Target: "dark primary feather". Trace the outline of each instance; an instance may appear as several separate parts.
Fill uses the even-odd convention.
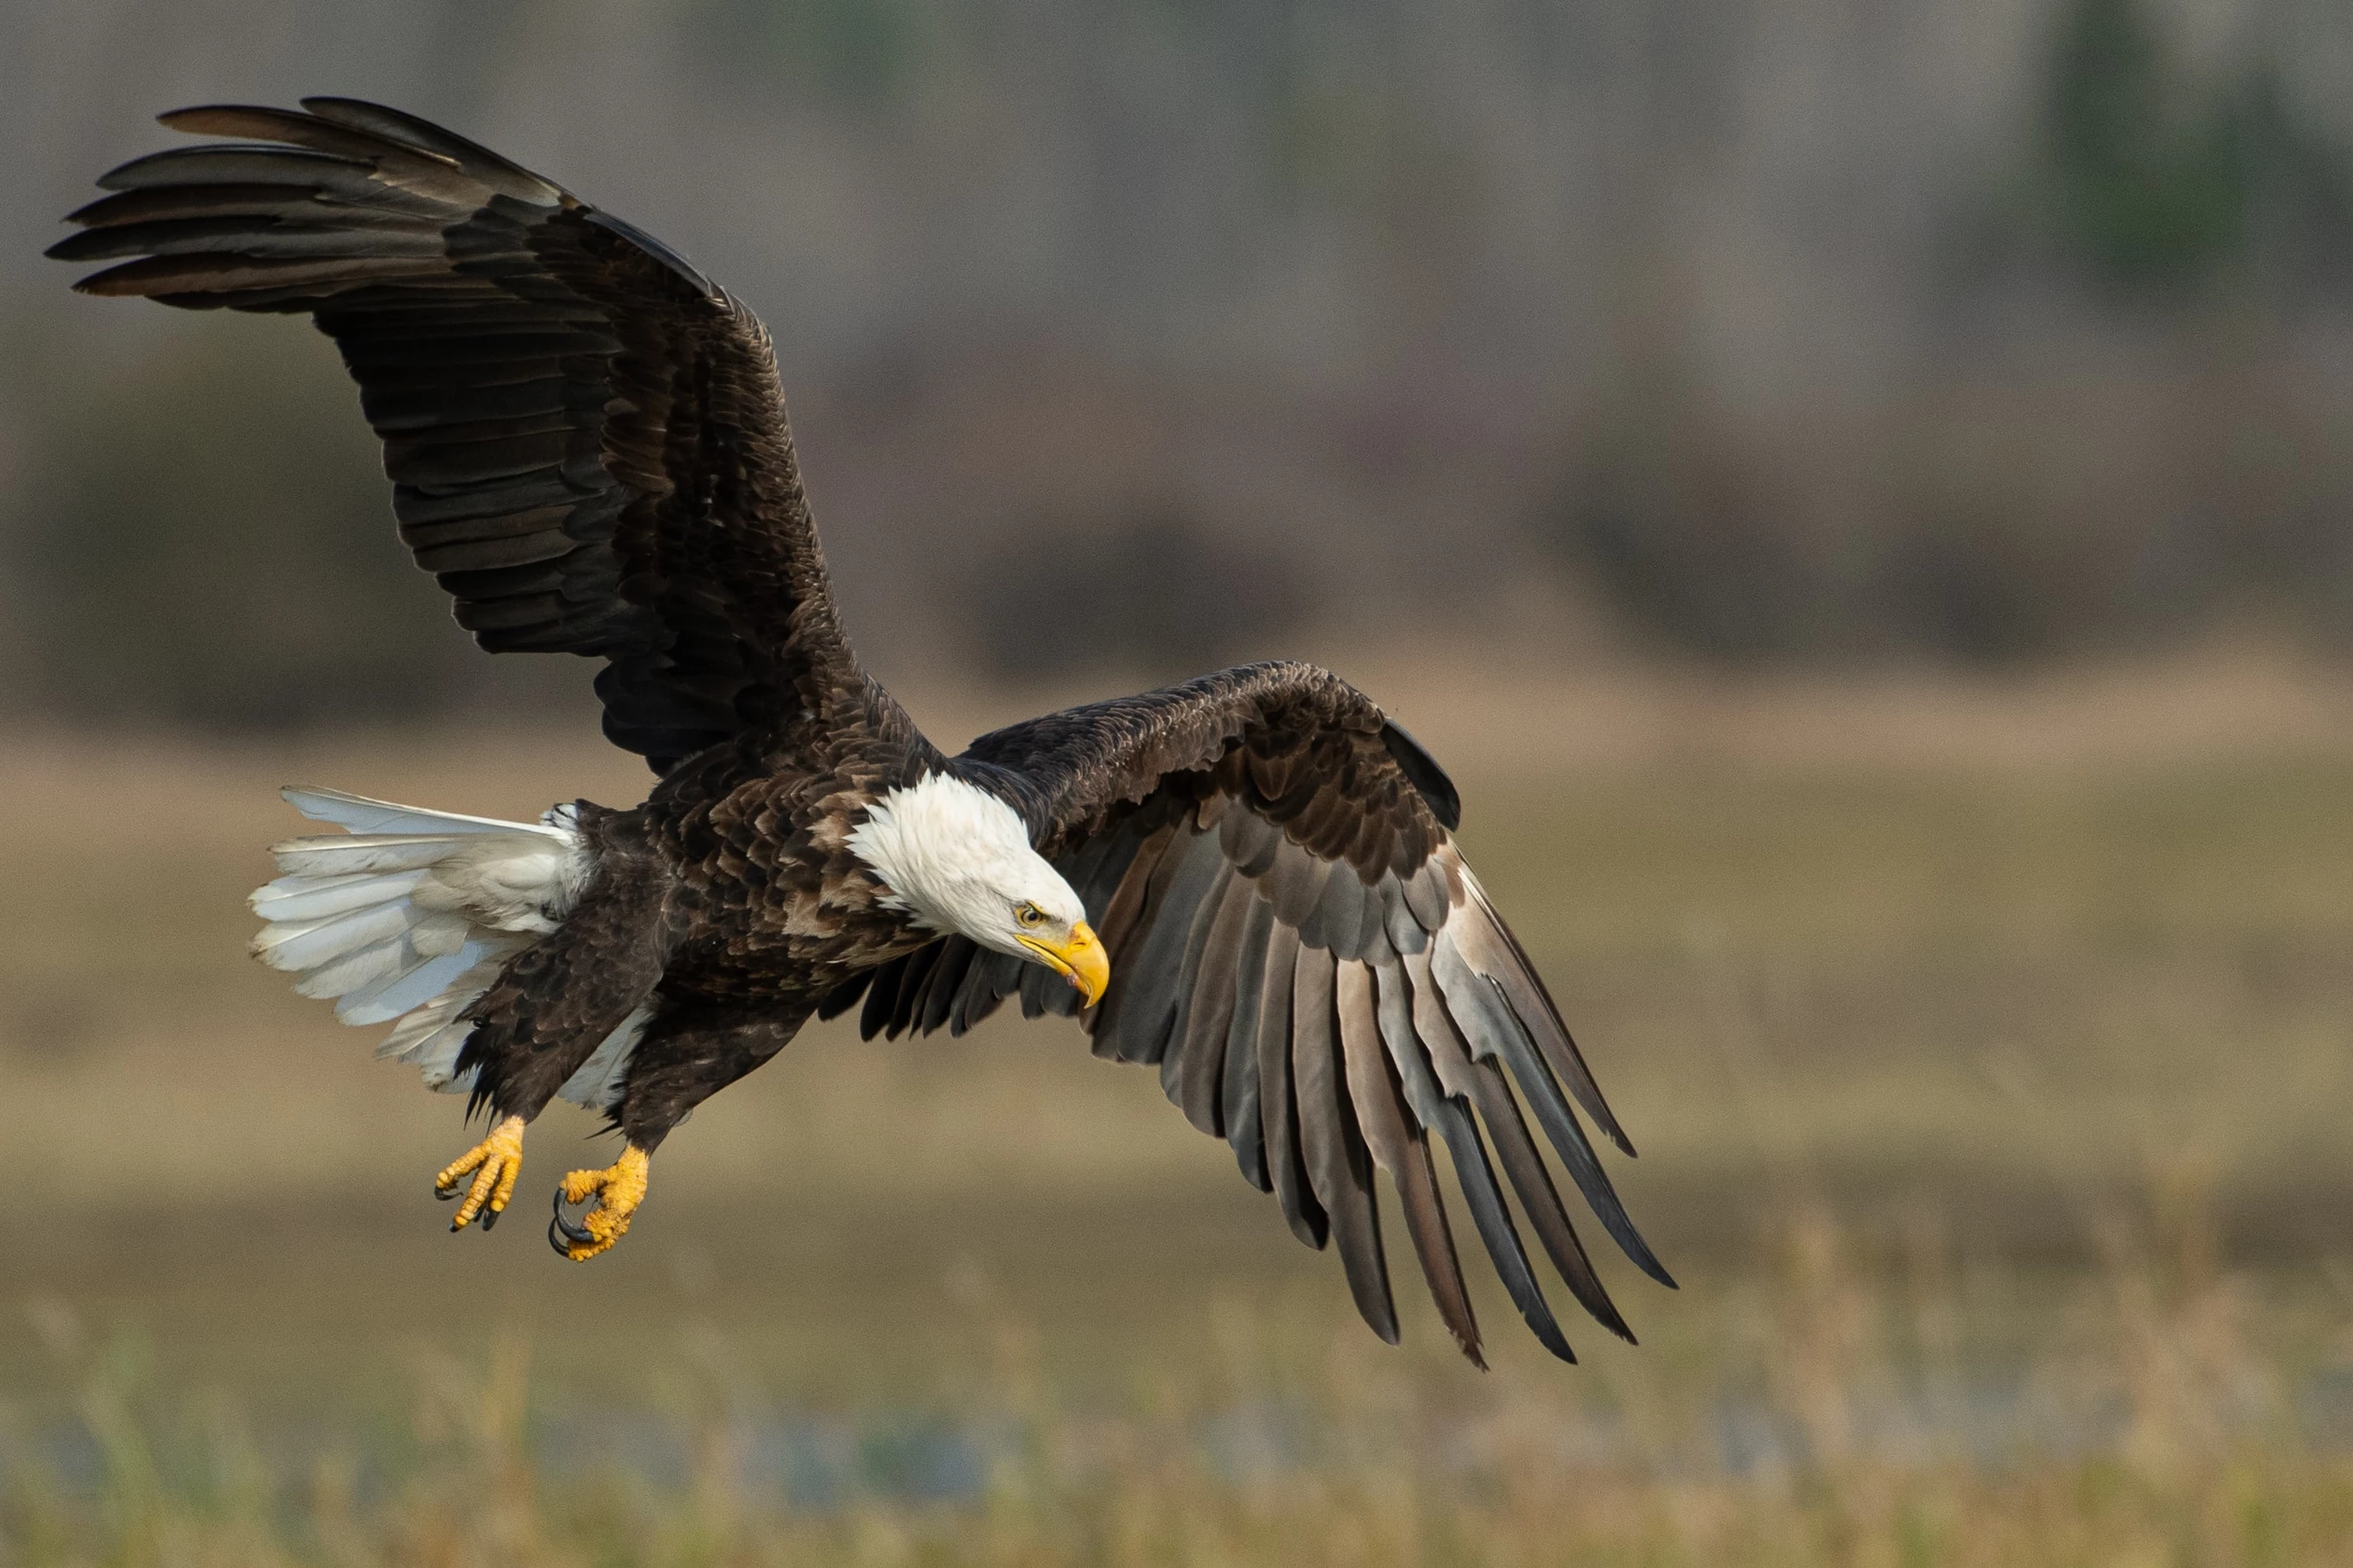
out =
[[[1279,1207],[1294,1234],[1306,1245],[1321,1250],[1328,1236],[1328,1220],[1308,1181],[1299,1131],[1299,1108],[1293,1093],[1291,1033],[1295,976],[1301,947],[1295,930],[1277,922],[1271,939],[1264,966],[1256,1043],[1258,1069],[1258,1102],[1269,1174]]]
[[[67,261],[123,260],[76,285],[91,294],[148,296],[175,306],[308,313],[337,343],[384,448],[403,539],[454,598],[456,616],[488,650],[569,651],[607,661],[596,682],[609,736],[664,771],[718,741],[865,698],[864,682],[841,636],[802,488],[766,332],[756,319],[670,248],[479,145],[400,111],[345,99],[311,98],[302,112],[234,105],[184,109],[161,117],[168,127],[241,140],[151,153],[101,178],[109,194],[72,216],[84,228],[50,251]]]
[[[1262,1192],[1272,1191],[1272,1179],[1266,1160],[1256,1052],[1257,1023],[1264,986],[1265,957],[1273,927],[1272,908],[1261,899],[1254,899],[1235,951],[1235,999],[1225,1039],[1222,1114],[1226,1136],[1244,1178]]]
[[[1312,1192],[1326,1213],[1359,1314],[1385,1342],[1396,1344],[1399,1333],[1380,1237],[1379,1217],[1357,1119],[1345,1093],[1335,1004],[1335,961],[1329,952],[1303,947],[1294,969],[1292,1006],[1292,1081],[1299,1120],[1301,1154]]]
[[[1552,1266],[1578,1302],[1610,1332],[1632,1337],[1579,1240],[1523,1105],[1607,1232],[1646,1273],[1673,1284],[1630,1223],[1571,1103],[1571,1095],[1615,1142],[1625,1141],[1534,970],[1449,840],[1460,802],[1433,759],[1360,694],[1326,672],[1296,664],[1231,670],[1170,689],[1058,713],[982,737],[954,763],[1023,810],[1039,848],[1066,872],[1112,955],[1112,985],[1086,1017],[1098,1056],[1159,1064],[1164,1092],[1202,1130],[1225,1136],[1247,1180],[1274,1195],[1289,1228],[1311,1247],[1335,1242],[1361,1314],[1386,1339],[1397,1334],[1372,1171],[1387,1174],[1416,1257],[1442,1318],[1467,1356],[1481,1361],[1481,1339],[1433,1161],[1432,1135],[1443,1142],[1477,1235],[1524,1321],[1553,1353],[1573,1360],[1520,1238],[1506,1184]],[[977,1000],[986,982],[974,965],[953,1008],[868,1005],[869,1032],[920,1027]],[[943,975],[951,938],[884,969],[874,988]],[[1018,984],[1045,1005],[1068,988],[1032,967]]]
[[[1244,933],[1257,900],[1247,877],[1229,873],[1210,921],[1199,930],[1199,950],[1188,958],[1196,979],[1183,1000],[1176,1048],[1164,1064],[1163,1089],[1197,1129],[1216,1137],[1225,1135],[1225,1089],[1227,1043],[1238,994],[1239,968],[1244,957]]]
[[[1361,964],[1342,968],[1338,993],[1343,1039],[1349,1064],[1350,1090],[1374,1160],[1396,1183],[1408,1233],[1439,1312],[1466,1356],[1483,1368],[1478,1329],[1435,1177],[1425,1122],[1407,1107],[1399,1062],[1427,1075],[1402,991],[1402,973],[1395,965],[1376,971]]]

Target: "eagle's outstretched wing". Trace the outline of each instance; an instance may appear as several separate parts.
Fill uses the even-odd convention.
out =
[[[842,636],[801,488],[768,337],[755,317],[664,245],[488,150],[409,115],[346,99],[307,98],[307,113],[231,105],[184,109],[160,117],[172,129],[249,139],[176,149],[127,162],[98,182],[110,194],[72,215],[85,230],[51,248],[62,260],[135,258],[82,280],[85,293],[149,296],[178,307],[311,313],[340,348],[384,448],[402,537],[456,600],[456,616],[488,650],[568,651],[608,660],[597,681],[608,737],[664,770],[713,742],[855,696],[861,680]]]
[[[1112,958],[1112,982],[1085,1020],[1099,1056],[1159,1064],[1163,1090],[1200,1129],[1229,1139],[1245,1177],[1276,1196],[1294,1233],[1316,1248],[1336,1237],[1358,1310],[1385,1340],[1398,1336],[1370,1172],[1377,1166],[1395,1184],[1408,1235],[1445,1321],[1474,1361],[1481,1345],[1433,1164],[1430,1133],[1442,1136],[1479,1235],[1527,1323],[1553,1353],[1573,1360],[1532,1272],[1498,1184],[1488,1142],[1539,1240],[1579,1302],[1611,1331],[1631,1337],[1591,1265],[1520,1110],[1523,1099],[1607,1232],[1654,1279],[1673,1283],[1633,1227],[1570,1103],[1572,1095],[1613,1142],[1632,1153],[1539,978],[1449,839],[1460,808],[1437,764],[1366,696],[1326,671],[1292,663],[1238,668],[1160,692],[1064,712],[981,737],[954,764],[1019,805],[1039,846],[1080,892]],[[965,1028],[1017,992],[1026,1014],[1073,1011],[1078,997],[1048,971],[953,936],[887,965],[828,999],[829,1015],[863,1000],[865,1032]]]

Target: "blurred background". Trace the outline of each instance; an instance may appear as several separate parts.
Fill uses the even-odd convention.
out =
[[[2317,0],[966,0],[12,1],[0,38],[0,1562],[2283,1562],[2353,1559],[2353,14]],[[1684,1290],[1604,1264],[1645,1345],[1570,1328],[1586,1366],[1555,1367],[1484,1294],[1493,1374],[1460,1365],[1424,1305],[1393,1352],[1356,1325],[1341,1284],[1139,1074],[1092,1062],[1067,1025],[883,1047],[818,1028],[674,1138],[630,1240],[586,1270],[543,1248],[531,1198],[493,1238],[443,1236],[428,1176],[469,1140],[459,1114],[242,956],[287,780],[512,817],[578,794],[625,805],[648,777],[596,740],[585,664],[476,654],[395,540],[375,448],[329,346],[306,326],[81,299],[40,252],[112,163],[168,144],[157,110],[321,92],[385,99],[489,143],[686,251],[768,322],[853,638],[942,744],[1045,707],[1277,654],[1335,665],[1415,728],[1465,787],[1465,844],[1545,971],[1644,1157],[1618,1179]],[[536,1130],[526,1194],[607,1153],[561,1110]]]

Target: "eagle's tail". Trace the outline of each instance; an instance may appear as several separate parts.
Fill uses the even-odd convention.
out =
[[[288,787],[283,796],[308,817],[340,824],[345,833],[291,838],[270,848],[281,875],[252,894],[250,907],[267,922],[253,943],[253,952],[270,967],[292,973],[303,996],[336,999],[338,1018],[356,1026],[399,1020],[377,1054],[418,1064],[431,1088],[456,1090],[470,1086],[455,1075],[455,1063],[472,1024],[460,1016],[513,955],[556,929],[588,877],[588,857],[568,806],[552,808],[538,824],[520,824],[399,806],[328,790]]]

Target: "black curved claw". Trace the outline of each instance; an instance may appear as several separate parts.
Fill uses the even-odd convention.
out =
[[[449,1202],[459,1198],[467,1190],[468,1183],[461,1182],[446,1188],[437,1185],[434,1189],[434,1195],[437,1201]]]
[[[559,1255],[568,1258],[569,1255],[568,1247],[559,1233],[559,1226],[561,1223],[560,1219],[551,1221],[548,1232],[548,1239],[551,1245]]]
[[[570,1244],[585,1244],[593,1242],[595,1239],[592,1233],[583,1226],[572,1222],[565,1213],[565,1197],[563,1189],[559,1187],[554,1192],[553,1217],[551,1226],[552,1238],[559,1232]],[[558,1244],[557,1251],[567,1250],[564,1245]]]
[[[495,1227],[503,1210],[486,1206],[479,1215],[480,1229],[487,1233]]]

